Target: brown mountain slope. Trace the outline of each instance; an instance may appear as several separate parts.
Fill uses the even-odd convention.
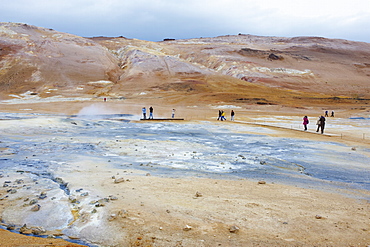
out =
[[[280,104],[298,107],[327,103],[356,103],[356,100],[370,98],[370,64],[368,58],[370,54],[370,44],[366,43],[310,37],[284,38],[241,35],[158,42],[152,42],[133,39],[96,37],[88,39],[52,30],[23,24],[0,23],[0,81],[1,99],[8,99],[27,92],[37,94],[41,97],[57,96],[70,97],[100,97],[169,99],[171,103],[181,103],[185,104],[193,102],[203,103],[231,102],[235,104]]]

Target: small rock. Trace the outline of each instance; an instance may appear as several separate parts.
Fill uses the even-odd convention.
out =
[[[72,196],[70,196],[69,199],[70,202],[73,203],[77,203],[77,198],[76,198]]]
[[[315,218],[317,219],[321,219],[324,218],[320,215],[316,215]]]
[[[117,215],[116,214],[112,214],[108,217],[108,221],[112,221],[116,219],[117,217]]]
[[[85,197],[89,195],[89,193],[87,192],[85,192],[81,194],[81,197]]]
[[[356,151],[356,147],[352,147],[351,150]]]
[[[31,228],[32,233],[35,235],[40,235],[46,232],[44,228],[42,227],[35,227]]]
[[[81,239],[79,237],[73,236],[68,236],[69,239],[76,240]]]
[[[24,182],[23,179],[17,179],[16,178],[15,183],[20,184],[22,184]]]
[[[116,178],[114,181],[114,183],[120,183],[125,181],[126,180],[122,177],[120,178]]]
[[[202,197],[203,196],[202,193],[198,192],[196,192],[195,197]]]
[[[189,231],[193,228],[191,226],[187,225],[182,229],[185,231]]]
[[[258,181],[258,184],[266,184],[266,182],[264,181]]]
[[[229,228],[229,232],[232,233],[237,233],[238,232],[240,228],[239,227],[234,225],[235,226],[232,226]]]
[[[19,232],[22,234],[28,231],[29,231],[29,229],[25,223],[20,229]]]
[[[125,210],[123,209],[118,212],[118,216],[123,217],[121,218],[126,218],[128,216],[128,212]]]
[[[151,174],[150,173],[146,173],[146,176],[151,176]]]
[[[39,202],[38,201],[37,199],[32,199],[29,203],[29,205],[33,205]]]
[[[14,224],[11,224],[7,225],[7,230],[15,230],[16,226]]]
[[[15,189],[9,189],[7,192],[11,194],[13,194],[17,193],[17,190]]]
[[[109,200],[118,200],[118,197],[110,195],[109,198]]]
[[[40,196],[39,194],[39,199],[45,199],[47,197],[46,192],[41,192]]]
[[[31,211],[39,211],[41,207],[41,205],[38,204],[34,205],[31,209]]]

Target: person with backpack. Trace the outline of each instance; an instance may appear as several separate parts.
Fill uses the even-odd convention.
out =
[[[307,131],[307,126],[309,123],[308,117],[306,116],[304,116],[303,121],[304,131]]]

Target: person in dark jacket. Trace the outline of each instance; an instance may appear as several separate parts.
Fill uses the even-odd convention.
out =
[[[317,131],[315,132],[319,132],[320,128],[321,130],[321,134],[325,133],[324,132],[325,126],[325,122],[326,120],[324,116],[320,116],[317,122],[318,128],[317,126]]]

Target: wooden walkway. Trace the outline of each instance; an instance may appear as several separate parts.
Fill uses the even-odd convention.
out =
[[[139,119],[142,121],[172,121],[185,120],[182,118],[158,118],[154,119]]]

